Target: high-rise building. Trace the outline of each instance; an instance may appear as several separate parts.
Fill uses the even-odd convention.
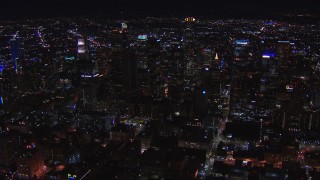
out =
[[[125,45],[126,37],[126,32],[121,30],[113,30],[110,39],[112,46],[110,56],[108,57],[108,61],[110,68],[110,76],[113,87],[113,91],[119,96],[122,96],[123,90],[124,90],[123,85],[123,61]]]
[[[125,91],[129,92],[135,89],[137,85],[137,62],[135,53],[133,50],[129,50],[125,52],[122,59],[122,76],[123,86]]]
[[[80,100],[86,105],[94,106],[97,101],[96,95],[97,93],[97,88],[99,80],[99,74],[97,68],[96,63],[92,61],[89,57],[89,53],[88,46],[86,39],[80,38],[82,39],[78,39],[78,57],[77,61],[78,75],[78,84]]]
[[[183,51],[184,57],[183,63],[184,71],[184,78],[189,80],[188,81],[185,85],[185,86],[189,88],[190,84],[193,84],[198,83],[199,79],[200,81],[200,76],[199,76],[201,68],[202,68],[198,60],[199,57],[196,56],[196,38],[196,33],[195,28],[196,22],[194,18],[190,17],[185,19],[185,24],[182,41],[185,43],[183,43],[183,47],[184,53]]]
[[[249,54],[249,44],[250,46],[249,40],[236,40],[235,43],[235,60],[237,61],[241,61],[248,60]]]
[[[19,73],[21,64],[20,63],[21,61],[20,54],[21,56],[20,51],[20,39],[16,37],[10,40],[10,48],[11,58],[14,66],[14,70],[17,75]]]
[[[199,85],[194,88],[194,111],[196,116],[202,116],[206,114],[208,109],[208,94],[207,89],[200,85]]]
[[[186,18],[185,19],[185,26],[184,35],[187,42],[189,41],[193,41],[194,37],[194,33],[193,28],[194,24],[196,21],[194,17],[188,17]]]

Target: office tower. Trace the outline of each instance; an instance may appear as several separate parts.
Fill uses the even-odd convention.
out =
[[[20,39],[17,37],[15,37],[10,40],[10,48],[11,58],[14,65],[14,70],[16,74],[18,74],[20,70],[21,66],[20,61],[21,63],[20,52]]]
[[[252,94],[254,94],[254,89],[248,89],[253,85],[257,85],[257,75],[253,72],[253,68],[250,68],[254,65],[253,58],[253,54],[251,53],[251,49],[253,46],[253,42],[246,39],[241,39],[234,42],[234,53],[233,58],[231,75],[230,98],[230,108],[231,112],[239,112],[242,108],[246,106],[249,101]]]
[[[87,40],[82,38],[78,39],[78,61],[89,61],[89,56],[88,47]]]
[[[110,71],[110,75],[113,87],[113,92],[121,98],[126,97],[122,95],[128,95],[128,92],[131,92],[137,88],[137,73],[138,63],[137,59],[136,50],[128,48],[127,43],[128,38],[126,28],[122,28],[121,30],[117,29],[112,31],[110,39],[112,45],[111,52],[109,59]],[[144,40],[145,36],[141,34],[138,38],[140,37]]]
[[[78,40],[78,57],[77,61],[78,75],[78,85],[80,98],[84,104],[93,107],[97,101],[96,94],[97,94],[98,80],[99,75],[97,70],[96,63],[95,63],[89,58],[89,54],[88,45],[86,39],[81,38],[79,39]]]
[[[132,50],[127,50],[124,54],[122,60],[122,82],[124,89],[126,92],[130,92],[136,88],[137,84],[137,62],[135,52]]]
[[[207,113],[208,107],[208,94],[207,89],[200,85],[197,85],[194,89],[194,109],[195,115],[199,117],[203,116]]]
[[[110,77],[112,84],[112,88],[114,92],[118,95],[121,95],[123,90],[122,79],[122,52],[123,51],[114,49],[111,53],[109,58],[110,70]]]
[[[290,56],[294,55],[293,54],[292,51],[293,53],[293,49],[292,45],[295,44],[287,40],[279,40],[278,42],[277,40],[277,44],[276,48],[277,47],[276,51],[278,58],[285,60],[289,60]]]
[[[199,62],[197,62],[196,50],[195,46],[196,46],[195,32],[194,28],[195,24],[196,23],[194,18],[190,17],[189,17],[185,19],[184,36],[183,40],[184,42],[183,46],[184,54],[184,59],[183,63],[184,69],[184,75],[185,79],[188,79],[189,81],[186,85],[187,87],[188,85],[197,83],[200,79],[199,74],[200,74],[201,66]]]
[[[108,52],[106,48],[101,48],[97,50],[97,61],[99,74],[104,75],[106,74],[108,70],[107,68]]]
[[[245,61],[249,59],[249,44],[250,46],[249,40],[236,40],[235,43],[235,51],[234,56],[235,54],[235,60],[238,61]]]
[[[193,41],[194,39],[194,32],[193,28],[195,21],[196,21],[194,17],[189,17],[185,18],[185,29],[184,33],[185,39],[188,43],[188,41]]]

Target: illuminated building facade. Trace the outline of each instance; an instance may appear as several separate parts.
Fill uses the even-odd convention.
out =
[[[20,39],[16,37],[16,38],[10,40],[10,46],[11,58],[14,65],[14,69],[15,73],[17,73],[18,74],[20,70],[21,66],[21,52],[20,43]]]
[[[87,41],[88,40],[80,38],[82,39],[78,39],[78,58],[77,62],[78,74],[78,83],[79,91],[80,98],[85,105],[94,106],[97,101],[97,96],[96,98],[99,75],[98,70],[95,62],[92,61],[89,57],[89,51]]]

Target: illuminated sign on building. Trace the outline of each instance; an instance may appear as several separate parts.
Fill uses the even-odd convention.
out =
[[[67,61],[71,61],[75,60],[75,57],[73,56],[66,56],[65,59]]]
[[[68,173],[67,178],[68,176],[68,180],[75,180],[77,176],[75,175],[73,175]]]
[[[78,39],[78,52],[79,54],[83,54],[87,52],[86,51],[85,40],[83,39]]]
[[[267,59],[273,58],[277,56],[276,55],[274,52],[267,52],[269,51],[265,52],[262,54],[262,58]]]
[[[3,97],[0,97],[0,104],[1,106],[4,102],[3,101]]]
[[[185,20],[187,22],[195,22],[197,20],[193,17],[186,17]]]
[[[98,77],[99,75],[100,74],[95,74],[93,75],[81,75],[81,77],[86,78]]]
[[[287,85],[286,88],[287,91],[292,91],[294,89],[291,85]]]
[[[148,36],[146,35],[139,35],[138,38],[140,40],[147,40]]]
[[[84,39],[78,39],[78,46],[82,46],[86,44],[85,43]]]
[[[236,39],[235,44],[240,45],[248,45],[249,44],[249,40],[237,40]]]
[[[126,23],[121,23],[122,29],[127,29],[128,27]]]

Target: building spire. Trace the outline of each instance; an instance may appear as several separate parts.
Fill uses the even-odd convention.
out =
[[[215,58],[215,60],[219,60],[218,53],[216,53]]]

